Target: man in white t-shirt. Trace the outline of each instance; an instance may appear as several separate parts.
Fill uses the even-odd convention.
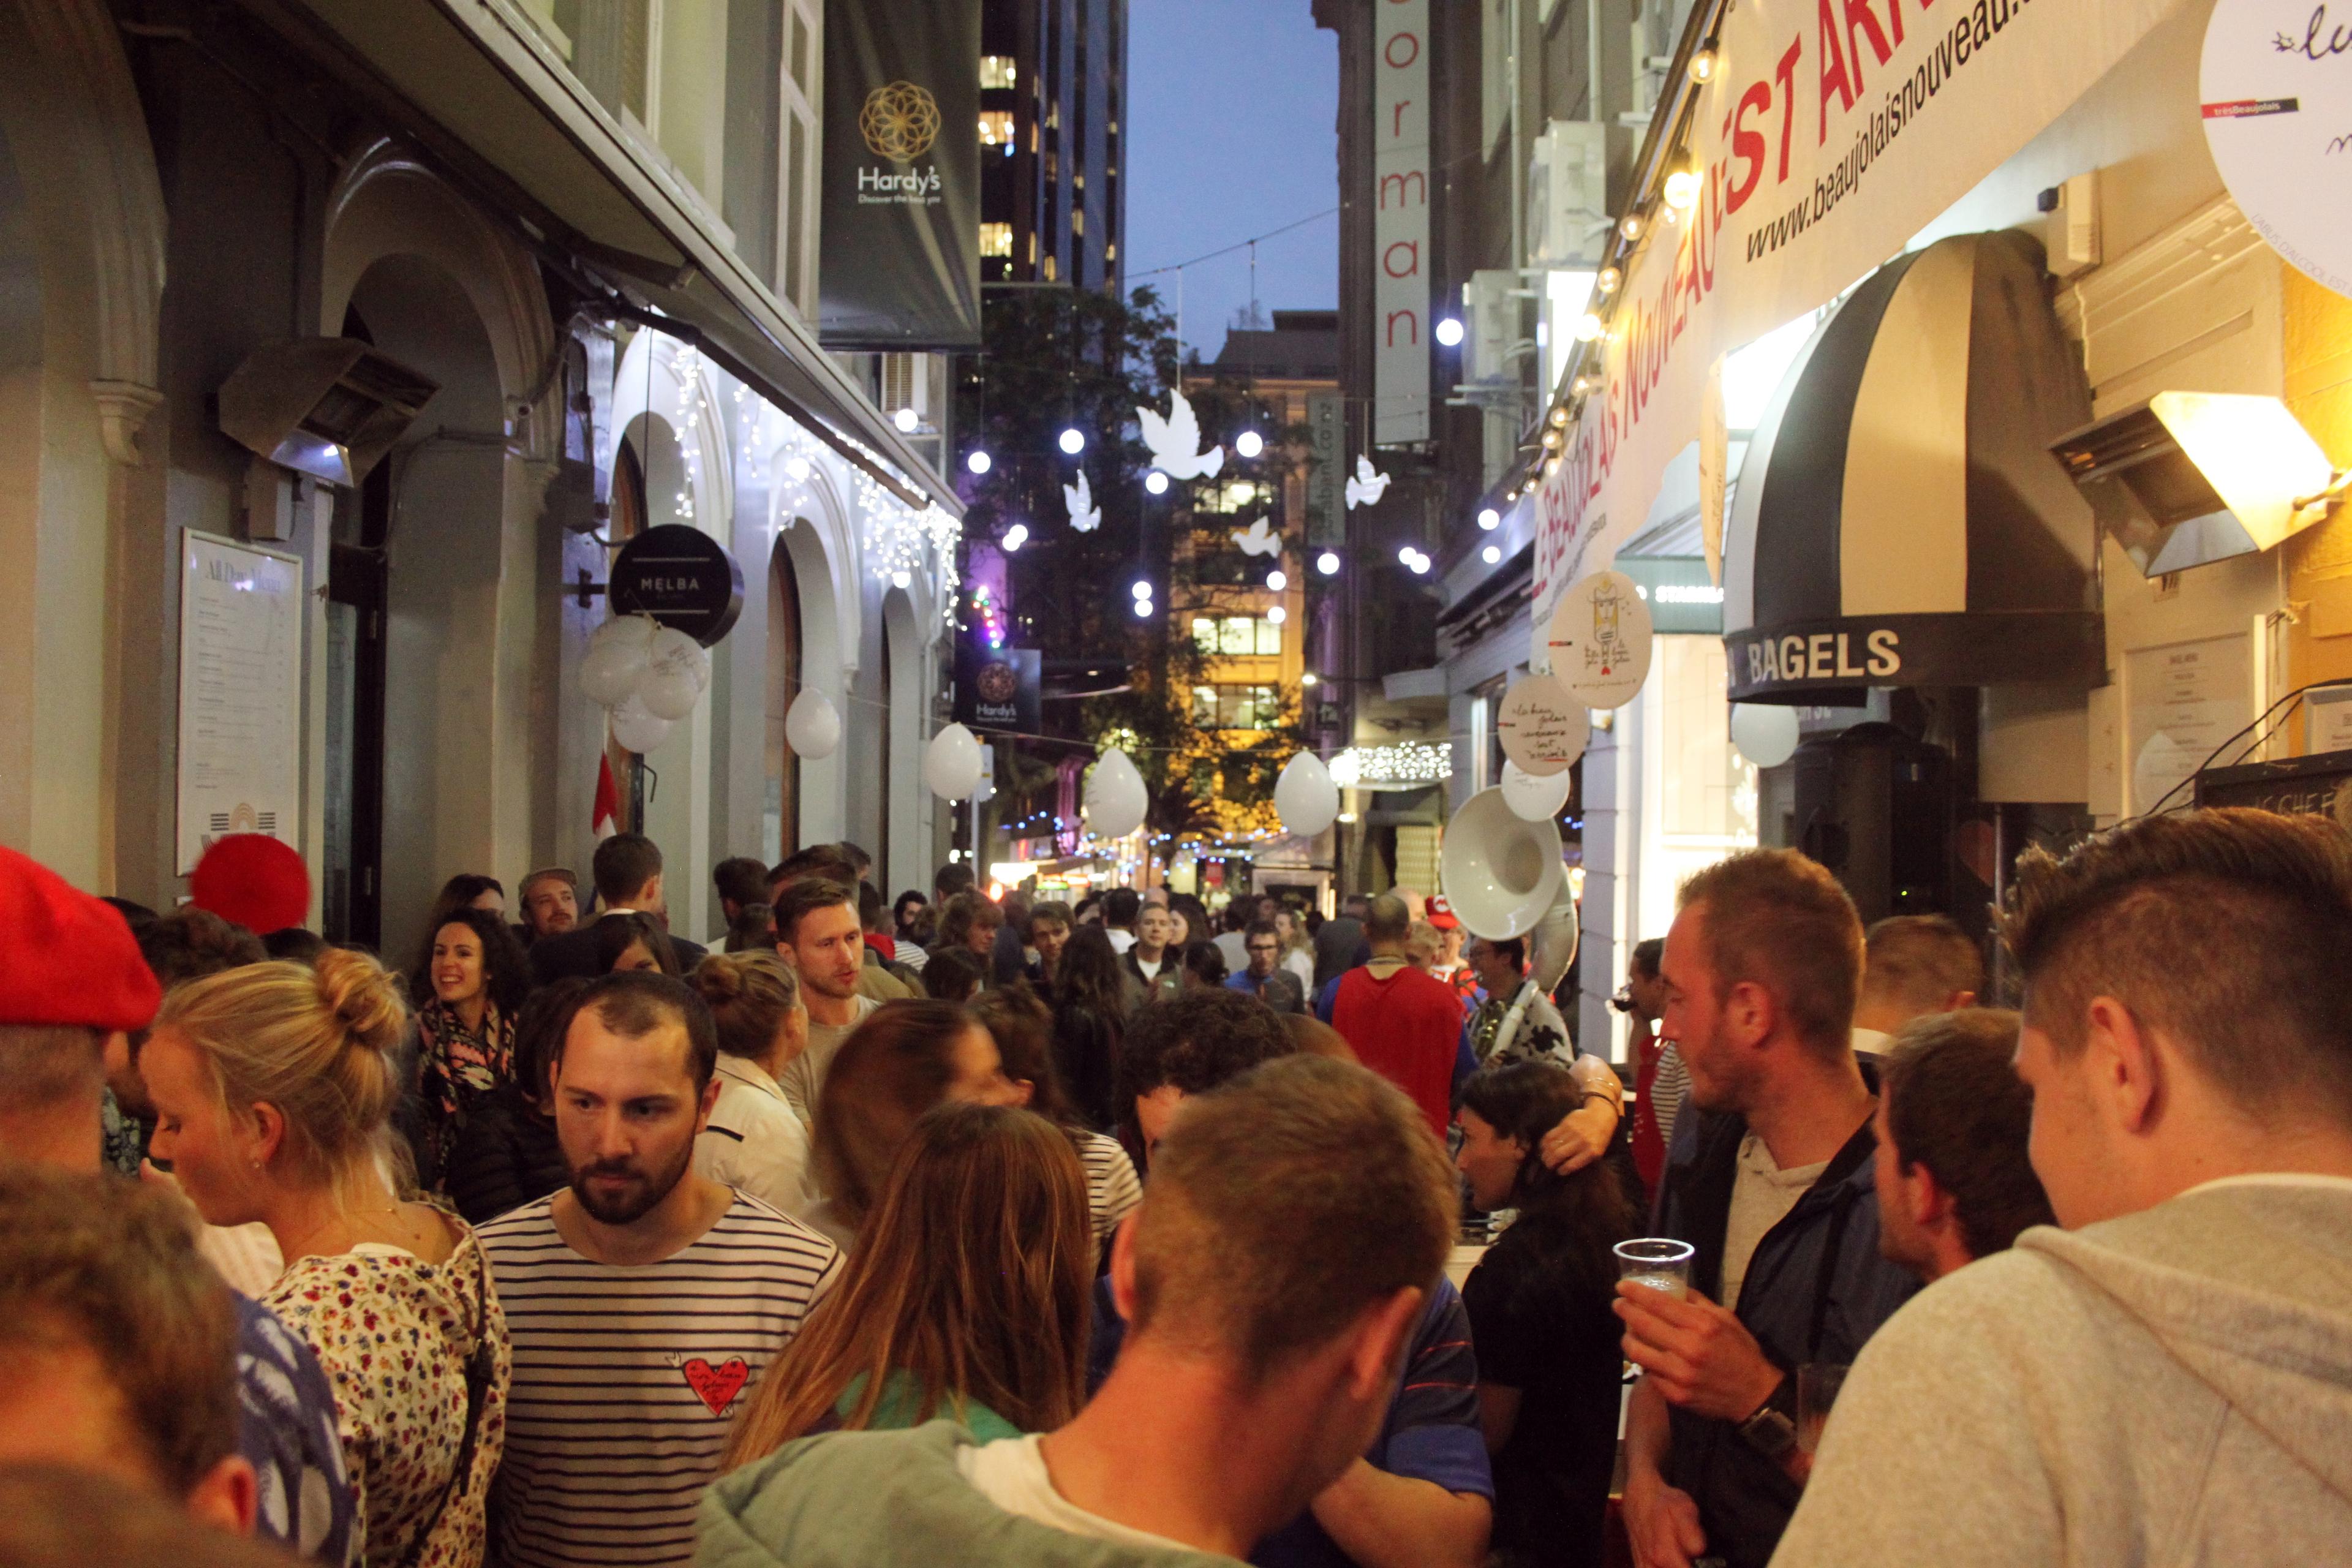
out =
[[[797,1443],[723,1479],[705,1502],[700,1524],[706,1562],[938,1562],[1166,1568],[1230,1563],[1299,1512],[1366,1450],[1390,1405],[1402,1345],[1440,1272],[1459,1210],[1452,1175],[1417,1107],[1391,1086],[1361,1068],[1303,1055],[1274,1061],[1184,1105],[1158,1149],[1143,1204],[1113,1245],[1111,1288],[1131,1327],[1109,1378],[1076,1417],[1055,1432],[976,1446],[948,1421],[905,1432],[842,1434]]]
[[[859,979],[865,968],[864,931],[854,888],[824,879],[812,878],[785,884],[772,910],[779,953],[796,972],[809,1021],[807,1047],[778,1077],[779,1088],[804,1124],[811,1123],[825,1073],[848,1034],[880,1004],[860,993]]]
[[[715,1025],[700,998],[670,976],[638,971],[604,976],[585,993],[551,1065],[557,1127],[571,1184],[480,1229],[511,1340],[514,1370],[505,1408],[505,1447],[491,1506],[492,1560],[516,1565],[686,1564],[695,1555],[695,1503],[716,1475],[732,1415],[840,1270],[839,1252],[823,1237],[755,1199],[692,1172],[693,1146],[717,1100]]]

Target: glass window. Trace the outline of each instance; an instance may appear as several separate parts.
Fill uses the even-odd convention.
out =
[[[1197,726],[1213,727],[1218,722],[1219,689],[1213,686],[1195,686],[1192,689],[1193,705],[1192,721]]]
[[[1016,85],[1017,68],[1014,57],[992,55],[982,57],[980,64],[980,84],[982,89],[1011,89]]]
[[[1192,623],[1192,635],[1197,647],[1202,653],[1213,655],[1218,653],[1219,624],[1213,618],[1195,617]]]
[[[980,226],[980,254],[984,257],[1011,258],[1013,247],[1012,225],[1007,222],[982,223]]]
[[[984,147],[1010,145],[1013,138],[1013,118],[1010,110],[982,109],[978,117],[980,143]]]
[[[1244,616],[1227,616],[1222,622],[1219,652],[1228,656],[1246,656],[1255,653],[1255,640],[1251,618]]]

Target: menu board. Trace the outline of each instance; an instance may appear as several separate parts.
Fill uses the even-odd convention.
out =
[[[2145,814],[2163,804],[2188,805],[2190,792],[2180,788],[2211,755],[2254,718],[2251,638],[2243,634],[2135,650],[2127,655],[2126,676],[2129,709],[2126,762],[2131,770],[2132,814]],[[2215,761],[2224,766],[2235,759],[2225,754]]]
[[[177,863],[182,874],[190,872],[209,844],[234,832],[263,832],[293,843],[299,814],[303,565],[299,558],[190,531],[184,534],[179,651]]]

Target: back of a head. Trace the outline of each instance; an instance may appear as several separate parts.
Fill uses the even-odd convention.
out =
[[[1323,1057],[1352,1064],[1359,1062],[1358,1056],[1339,1031],[1308,1013],[1278,1014],[1298,1053]]]
[[[1984,963],[1977,944],[1953,920],[1942,915],[1889,917],[1873,924],[1866,932],[1862,996],[1874,1003],[1898,1007],[1909,1018],[1948,1009],[1956,995],[1980,996],[1985,985]]]
[[[124,1489],[117,1479],[88,1470],[51,1465],[0,1465],[0,1563],[10,1568],[81,1568],[102,1563],[108,1568],[291,1568],[296,1560],[270,1542],[240,1536],[198,1520],[163,1498]]]
[[[140,931],[138,941],[142,954],[166,993],[181,984],[237,967],[268,962],[268,954],[259,937],[210,911],[189,905],[175,910]]]
[[[831,846],[853,871],[853,880],[869,879],[874,863],[872,855],[855,841],[844,840]]]
[[[1819,1055],[1833,1058],[1852,1049],[1851,1029],[1864,962],[1863,929],[1852,900],[1825,868],[1793,849],[1760,848],[1736,853],[1688,878],[1678,891],[1678,908],[1703,907],[1705,943],[1720,999],[1736,983],[1753,982],[1767,989],[1792,1034]]]
[[[869,933],[882,933],[887,931],[888,924],[887,908],[877,889],[869,881],[860,881],[856,886],[856,900],[862,931]]]
[[[1222,930],[1226,932],[1238,933],[1244,931],[1256,914],[1256,902],[1255,899],[1235,898],[1230,901],[1221,912],[1220,922]]]
[[[714,1022],[718,1049],[723,1054],[740,1058],[759,1058],[772,1048],[786,1016],[800,1003],[797,974],[772,949],[707,956],[697,967],[688,983],[707,1006]]]
[[[621,971],[596,977],[582,991],[572,1011],[572,1023],[591,1011],[604,1032],[635,1042],[672,1029],[683,1031],[686,1044],[686,1066],[697,1093],[701,1092],[714,1072],[718,1048],[717,1026],[701,996],[685,982],[670,974],[651,971]],[[560,1079],[570,1030],[554,1040],[550,1059],[551,1075]]]
[[[1222,986],[1229,976],[1230,968],[1220,948],[1211,942],[1196,942],[1186,947],[1181,954],[1184,972],[1208,987]]]
[[[818,879],[835,883],[854,891],[859,879],[856,868],[835,846],[828,843],[805,847],[786,858],[769,873],[770,885],[790,886],[806,879]]]
[[[592,877],[598,898],[608,907],[627,902],[663,871],[661,850],[648,838],[637,833],[617,833],[598,844],[592,861]]]
[[[1880,1062],[1880,1086],[1895,1154],[1906,1172],[1924,1163],[1951,1197],[1965,1243],[1973,1258],[2005,1249],[2030,1226],[2055,1223],[2050,1202],[2029,1161],[2033,1095],[2012,1067],[2020,1028],[2019,1014],[2001,1010],[1971,1008],[1921,1016],[1904,1027]]]
[[[1409,921],[1405,938],[1405,951],[1413,963],[1425,965],[1433,963],[1443,949],[1442,936],[1436,927],[1424,919]]]
[[[232,1115],[246,1116],[256,1103],[274,1104],[286,1121],[281,1157],[299,1182],[332,1182],[368,1156],[401,1091],[394,1065],[409,1016],[397,979],[364,952],[330,948],[308,966],[282,961],[246,965],[184,984],[166,994],[155,1030],[173,1029],[194,1047]]]
[[[920,973],[925,995],[936,999],[958,1003],[969,1002],[983,987],[988,973],[978,957],[961,946],[943,946],[929,955]]]
[[[1228,1363],[1254,1383],[1295,1356],[1323,1345],[1401,1289],[1434,1287],[1458,1221],[1455,1176],[1421,1112],[1397,1088],[1366,1069],[1319,1058],[1296,1057],[1265,1064],[1188,1106],[1159,1147],[1134,1237],[1135,1338]]]
[[[1652,937],[1636,943],[1629,954],[1628,964],[1629,973],[1637,974],[1645,978],[1654,978],[1658,975],[1663,960],[1664,940]]]
[[[1192,1096],[1215,1089],[1265,1061],[1293,1054],[1299,1048],[1280,1016],[1255,997],[1239,992],[1220,989],[1188,991],[1140,1010],[1129,1023],[1119,1053],[1118,1101],[1122,1121],[1132,1116],[1133,1101],[1165,1086]]]
[[[942,1101],[955,1077],[954,1047],[973,1021],[965,1008],[953,1004],[919,997],[886,1002],[850,1031],[828,1068],[813,1114],[813,1153],[819,1183],[842,1217],[853,1226],[862,1225],[878,1196],[885,1173],[918,1118]]]
[[[607,972],[633,947],[642,946],[654,960],[660,973],[676,976],[681,971],[674,947],[662,925],[649,915],[632,911],[606,914],[590,928],[594,939],[598,969]]]
[[[588,977],[566,976],[531,992],[516,1020],[513,1068],[516,1082],[527,1097],[541,1105],[549,1101],[551,1091],[550,1070],[581,1000],[593,984]]]
[[[2083,1048],[2091,998],[2111,995],[2132,1011],[2143,1031],[2169,1037],[2190,1065],[2234,1106],[2264,1118],[2352,1125],[2352,837],[2326,818],[2229,808],[2137,820],[2091,839],[2061,860],[2037,850],[2021,857],[2001,931],[2023,973],[2026,1024],[2045,1033],[2062,1058]]]
[[[1139,895],[1131,888],[1119,887],[1109,889],[1102,895],[1101,905],[1104,923],[1114,928],[1129,929],[1133,927],[1140,912],[1141,901]]]
[[[723,951],[733,952],[758,950],[775,951],[771,930],[772,909],[767,902],[755,900],[742,905],[739,913],[730,926]]]
[[[761,861],[746,857],[731,857],[720,861],[711,871],[715,890],[721,900],[740,906],[766,901],[768,878],[766,866]]]
[[[976,875],[971,866],[957,861],[940,867],[935,875],[934,890],[937,901],[943,902],[958,894],[972,891],[977,886]]]
[[[14,1163],[0,1170],[0,1381],[16,1382],[16,1370],[77,1348],[112,1386],[113,1405],[142,1464],[167,1494],[182,1497],[237,1446],[236,1311],[228,1289],[197,1252],[184,1205],[155,1188],[100,1174]]]
[[[1085,1003],[1116,1024],[1126,1013],[1126,978],[1116,950],[1103,927],[1091,924],[1078,928],[1064,950],[1055,978],[1057,992],[1065,997]]]
[[[1030,1086],[1028,1107],[1054,1121],[1067,1125],[1076,1121],[1061,1084],[1053,1052],[1054,1014],[1026,984],[1017,984],[985,992],[969,1005],[971,1016],[995,1040],[1007,1080]]]
[[[1400,945],[1405,941],[1412,922],[1410,908],[1402,898],[1390,892],[1372,899],[1363,918],[1366,941]]]

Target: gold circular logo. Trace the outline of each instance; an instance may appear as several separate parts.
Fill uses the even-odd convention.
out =
[[[1002,663],[992,663],[980,669],[976,680],[976,687],[982,700],[993,704],[1001,704],[1013,700],[1018,691],[1018,676],[1009,666]]]
[[[860,129],[866,144],[875,154],[901,164],[919,158],[930,149],[940,132],[941,117],[936,99],[927,89],[902,79],[878,88],[868,94],[860,114]]]

